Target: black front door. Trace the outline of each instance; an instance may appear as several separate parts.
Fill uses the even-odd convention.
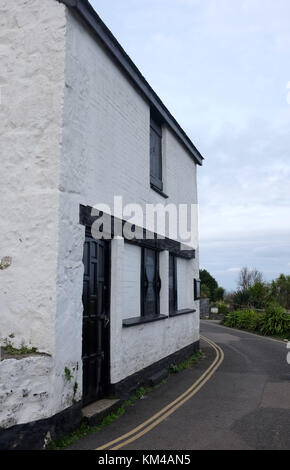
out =
[[[85,239],[83,260],[84,266],[83,297],[83,344],[82,348],[83,370],[83,404],[88,404],[106,395],[109,383],[109,273],[109,269],[110,257],[109,252],[110,246],[108,242],[101,240],[96,240],[87,234]]]

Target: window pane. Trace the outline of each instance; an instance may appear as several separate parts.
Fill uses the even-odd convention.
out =
[[[175,312],[177,307],[176,306],[177,302],[176,295],[176,274],[175,265],[176,261],[173,255],[170,255],[169,258],[169,312],[171,313]]]
[[[143,315],[150,315],[150,316],[159,314],[158,308],[159,302],[159,294],[157,285],[158,273],[158,264],[157,259],[158,253],[153,250],[149,249],[144,249],[143,262],[143,287],[142,285],[143,293]]]
[[[151,183],[158,186],[161,190],[160,184],[162,184],[162,138],[161,127],[153,121],[151,119],[150,136],[150,167]]]
[[[194,298],[195,300],[199,300],[201,296],[201,281],[195,279],[194,282]]]

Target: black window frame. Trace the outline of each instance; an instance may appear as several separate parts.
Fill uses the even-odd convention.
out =
[[[175,255],[171,253],[169,253],[168,281],[170,284],[170,272],[173,267],[173,291],[174,299],[173,306],[171,305],[170,298],[170,285],[169,283],[168,301],[169,318],[175,317],[177,317],[183,315],[195,313],[196,311],[194,308],[190,307],[191,308],[178,309],[178,287],[177,282],[178,284],[177,262],[178,256]]]
[[[178,305],[177,304],[177,257],[173,254],[169,253],[169,304],[169,315],[172,315],[176,313]],[[170,283],[171,267],[173,268],[172,270],[173,278],[173,289],[172,287],[173,293],[173,306],[171,305],[170,298]],[[171,263],[172,262],[173,267]]]
[[[151,114],[150,119],[150,184],[152,188],[158,191],[163,192],[163,162],[162,153],[163,155],[162,148],[162,122],[157,118]],[[152,151],[152,144],[153,138],[159,139],[159,146],[160,152],[154,154]],[[160,174],[154,173],[155,168],[160,168]],[[154,164],[155,157],[159,159],[158,165]]]
[[[198,279],[194,279],[194,300],[200,300],[201,298],[201,281]]]
[[[141,318],[154,318],[160,316],[160,295],[161,285],[160,272],[159,251],[149,248],[142,247],[141,250],[141,294],[140,298],[141,302]],[[146,291],[146,251],[150,251],[154,253],[155,257],[155,268],[154,283],[154,287],[156,298],[156,304],[155,313],[151,314],[146,313],[145,309]]]

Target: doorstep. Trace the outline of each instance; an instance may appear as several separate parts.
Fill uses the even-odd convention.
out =
[[[100,423],[104,417],[113,412],[117,410],[122,404],[122,400],[118,398],[107,398],[101,399],[86,406],[82,409],[82,413],[85,420],[89,426],[92,426]]]

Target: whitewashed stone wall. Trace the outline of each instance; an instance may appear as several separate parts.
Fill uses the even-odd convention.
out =
[[[11,341],[16,348],[24,344],[48,355],[0,362],[0,428],[48,417],[68,407],[82,397],[82,305],[84,228],[79,225],[79,205],[112,204],[114,195],[122,195],[125,203],[164,203],[164,199],[150,188],[149,130],[150,110],[146,102],[92,36],[63,5],[54,0],[0,0],[0,50],[1,58],[0,81],[1,90],[0,123],[1,181],[0,193],[0,258],[11,255],[12,265],[0,272],[0,337],[3,341],[13,334]],[[122,288],[131,288],[128,268],[137,270],[136,263],[129,268],[123,239],[112,241],[111,318],[111,382],[116,382],[198,339],[199,313],[127,329],[121,327],[126,310],[133,315],[134,303],[127,304]],[[188,154],[170,131],[165,128],[163,135],[164,161],[164,189],[169,195],[168,203],[196,203],[196,167]],[[161,313],[167,313],[168,287],[164,282],[161,294]],[[198,275],[198,260],[190,262],[191,286],[193,277]],[[165,275],[168,258],[162,253],[161,272]],[[72,376],[68,381],[64,370],[69,370]],[[15,393],[5,396],[9,388]]]
[[[49,418],[54,408],[54,402],[53,385],[51,379],[53,372],[53,362],[51,357],[45,356],[33,356],[21,359],[6,359],[0,363],[0,428],[7,428],[17,424],[25,423],[43,418]]]
[[[81,382],[81,367],[77,370],[77,362],[73,356],[69,358],[59,356],[55,332],[58,327],[57,313],[62,306],[57,297],[57,279],[59,258],[58,249],[59,238],[60,174],[60,160],[62,133],[62,117],[65,82],[65,50],[66,24],[65,7],[54,0],[0,0],[0,54],[1,58],[0,77],[1,96],[0,111],[0,143],[1,165],[0,206],[0,257],[9,256],[13,259],[11,265],[0,272],[0,337],[2,346],[8,338],[15,348],[24,344],[48,355],[17,359],[6,359],[0,362],[0,428],[48,417],[67,407],[80,398],[81,388],[74,393],[74,382]],[[67,348],[73,348],[74,331],[70,331]],[[71,371],[73,377],[69,382],[64,374],[65,366]]]
[[[0,79],[1,93],[0,116],[0,143],[1,163],[0,208],[1,212],[0,225],[0,257],[11,256],[13,261],[10,267],[0,272],[0,309],[1,313],[0,326],[0,337],[6,337],[10,334],[14,334],[14,344],[19,346],[22,341],[44,352],[54,353],[54,321],[56,306],[56,283],[58,226],[57,222],[59,169],[64,83],[65,31],[64,7],[52,0],[0,0],[0,42],[1,58]]]

